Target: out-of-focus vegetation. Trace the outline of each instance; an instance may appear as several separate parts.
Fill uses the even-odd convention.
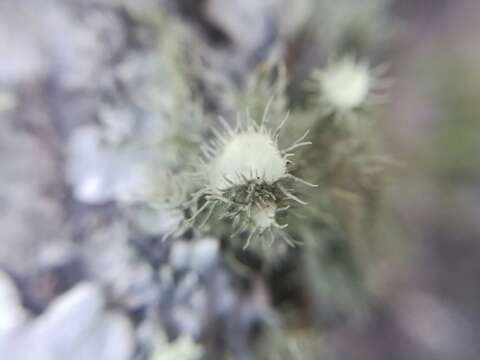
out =
[[[474,0],[413,1],[377,0],[233,0],[175,1],[125,0],[25,1],[5,0],[0,5],[0,47],[6,55],[0,61],[0,356],[7,360],[47,359],[178,360],[210,359],[311,360],[440,359],[477,360],[480,354],[479,260],[480,214],[480,48],[478,42],[480,4]],[[249,146],[236,151],[238,143]]]

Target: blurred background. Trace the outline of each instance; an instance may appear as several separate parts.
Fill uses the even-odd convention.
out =
[[[203,359],[476,360],[480,357],[480,100],[480,2],[476,0],[169,0],[0,0],[0,260],[0,360],[128,359],[185,360]],[[377,244],[362,257],[376,266],[362,269],[368,276],[369,300],[363,305],[362,295],[345,295],[334,275],[327,286],[313,286],[325,273],[299,269],[303,255],[293,254],[265,274],[261,259],[243,259],[248,271],[237,268],[217,240],[208,235],[193,241],[188,229],[179,241],[160,241],[176,220],[175,214],[152,213],[127,201],[135,190],[146,187],[139,164],[160,162],[174,169],[191,160],[186,150],[190,145],[181,135],[203,127],[196,118],[178,119],[174,146],[165,141],[159,148],[153,135],[174,131],[164,122],[192,97],[201,101],[209,114],[228,114],[237,110],[221,85],[226,78],[239,89],[248,87],[248,78],[272,56],[282,59],[288,72],[287,102],[298,108],[304,101],[303,84],[313,69],[324,66],[333,55],[344,48],[352,48],[375,65],[388,63],[391,82],[386,103],[376,112],[378,139],[384,151],[401,163],[386,180],[378,216],[379,227],[371,236]],[[190,54],[184,65],[171,55],[183,43]],[[319,259],[320,269],[335,256],[336,252]]]

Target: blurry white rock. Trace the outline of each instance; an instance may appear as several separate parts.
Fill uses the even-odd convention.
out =
[[[75,198],[79,201],[90,204],[99,204],[114,200],[129,201],[144,196],[143,193],[149,189],[148,167],[142,158],[142,154],[133,149],[105,145],[104,135],[99,127],[93,126],[85,126],[74,131],[68,145],[67,180],[72,186]]]
[[[28,5],[21,2],[17,2],[13,0],[5,0],[0,3],[0,14],[2,14],[2,21],[0,21],[0,53],[9,55],[2,57],[2,65],[0,68],[0,83],[7,84],[12,84],[37,78],[44,74],[47,70],[47,60],[45,54],[42,53],[40,44],[39,27],[40,23],[39,19],[43,18],[43,12],[35,13],[40,16],[36,18],[34,13],[28,10]],[[3,14],[8,14],[8,16],[3,16]]]
[[[184,217],[183,213],[179,210],[175,209],[171,209],[153,208],[149,206],[140,206],[133,209],[129,214],[131,219],[140,230],[149,235],[160,235],[172,232],[179,228]]]
[[[66,180],[72,185],[75,198],[82,202],[94,204],[104,203],[112,199],[114,194],[110,179],[112,170],[111,154],[101,147],[101,134],[98,128],[93,126],[86,126],[75,131],[69,142]]]
[[[127,226],[124,222],[118,221],[109,226],[99,229],[95,232],[85,244],[83,250],[83,254],[89,274],[103,284],[109,288],[113,295],[120,298],[124,298],[133,284],[138,286],[142,284],[148,284],[152,272],[147,265],[141,262],[135,261],[136,254],[134,250],[128,243],[128,233]]]
[[[27,315],[21,304],[21,300],[15,285],[8,275],[0,271],[0,339],[7,334],[20,326],[26,319]]]
[[[95,327],[87,336],[83,338],[82,343],[77,346],[73,355],[70,359],[77,360],[89,360],[93,359],[112,360],[125,360],[130,359],[134,349],[133,332],[130,324],[126,317],[119,313],[112,312],[104,315],[97,321]]]
[[[199,272],[204,272],[211,268],[215,263],[218,258],[219,254],[219,242],[212,238],[207,238],[194,242],[191,261],[191,265],[193,269]]]
[[[210,237],[190,243],[180,241],[174,242],[170,253],[170,262],[174,269],[179,270],[188,268],[201,273],[207,271],[214,264],[218,257],[219,249],[218,241]]]
[[[128,360],[134,351],[133,330],[125,315],[108,311],[105,307],[105,298],[99,287],[88,283],[78,285],[57,299],[47,310],[44,314],[24,326],[0,344],[0,353],[3,358],[10,360],[62,360],[66,359],[77,360],[95,359],[100,360]]]
[[[179,270],[183,269],[188,268],[191,255],[191,245],[186,242],[182,241],[177,241],[172,243],[170,254],[170,263],[175,270]]]
[[[41,346],[46,343],[57,352],[60,354],[69,354],[79,340],[86,336],[91,332],[92,328],[101,317],[105,304],[105,300],[103,294],[99,288],[91,284],[80,284],[60,297],[50,306],[46,312],[32,323],[30,327],[30,334]]]
[[[101,204],[111,201],[116,201],[121,204],[131,220],[142,231],[147,234],[156,235],[171,233],[180,228],[183,217],[183,213],[172,205],[182,202],[181,182],[168,175],[160,165],[162,155],[156,145],[152,147],[149,143],[153,139],[147,139],[142,135],[143,131],[137,134],[134,139],[126,139],[128,131],[132,125],[125,121],[125,127],[120,124],[111,124],[103,129],[97,126],[84,126],[75,130],[68,143],[66,177],[68,183],[72,186],[75,199],[81,202],[89,204]],[[116,140],[113,144],[107,140],[112,139],[109,134]]]

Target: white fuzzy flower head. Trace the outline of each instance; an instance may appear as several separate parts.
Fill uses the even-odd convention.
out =
[[[381,101],[383,94],[379,93],[387,86],[386,82],[379,81],[379,78],[383,73],[386,68],[382,67],[371,69],[367,61],[356,60],[353,56],[346,55],[338,60],[330,63],[322,70],[316,71],[313,76],[315,81],[315,88],[319,94],[319,102],[322,108],[324,115],[336,115],[341,117],[352,115],[356,110],[368,107],[370,105]]]
[[[329,66],[323,73],[321,77],[320,87],[324,100],[328,102],[340,110],[350,110],[359,107],[366,99],[370,91],[371,81],[368,65],[364,62],[357,63],[351,58],[346,57]]]
[[[277,221],[278,214],[288,209],[290,201],[300,204],[307,204],[294,194],[296,190],[295,185],[299,183],[310,186],[315,186],[296,177],[289,172],[291,162],[288,157],[293,156],[293,149],[311,144],[305,140],[308,132],[287,149],[280,149],[278,143],[280,129],[287,119],[288,114],[275,130],[271,130],[267,125],[268,104],[260,124],[248,116],[237,120],[237,126],[234,130],[223,118],[223,131],[213,130],[215,137],[214,141],[205,146],[203,150],[204,156],[198,175],[200,179],[200,189],[193,197],[193,201],[201,203],[192,216],[192,221],[205,212],[204,222],[208,221],[215,208],[223,208],[221,216],[232,220],[234,228],[231,235],[249,233],[245,246],[255,237],[268,232],[272,242],[278,232],[290,245],[292,241],[282,231],[287,225],[280,225]]]
[[[212,187],[221,190],[225,190],[232,186],[236,186],[241,185],[247,181],[252,181],[260,177],[267,183],[272,183],[286,175],[286,161],[285,159],[269,134],[263,131],[257,133],[255,129],[250,129],[245,132],[232,137],[224,146],[218,155],[212,162],[210,172],[210,183]]]

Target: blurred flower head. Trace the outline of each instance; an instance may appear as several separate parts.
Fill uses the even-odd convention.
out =
[[[324,69],[316,70],[313,74],[313,88],[316,94],[322,115],[326,116],[333,115],[337,118],[347,118],[355,115],[358,110],[366,109],[372,105],[383,101],[385,96],[385,91],[388,86],[388,81],[382,78],[386,68],[383,66],[372,69],[366,60],[360,60],[351,55],[345,55],[337,60],[329,63]]]
[[[197,174],[201,188],[194,196],[194,200],[203,198],[204,202],[192,216],[192,221],[204,211],[208,211],[204,221],[208,220],[214,209],[218,206],[224,207],[221,217],[233,220],[233,236],[247,231],[249,234],[244,246],[245,249],[254,237],[262,235],[267,230],[273,243],[274,236],[273,231],[285,229],[287,225],[280,225],[277,221],[277,214],[288,209],[290,201],[305,205],[306,203],[295,195],[295,183],[313,186],[307,182],[292,175],[289,168],[292,163],[289,158],[293,156],[292,150],[312,144],[305,140],[308,132],[286,149],[280,150],[278,143],[278,139],[281,128],[288,118],[288,114],[275,130],[270,130],[268,123],[268,104],[261,121],[258,123],[247,114],[246,118],[239,118],[234,130],[226,121],[223,121],[224,131],[218,131],[214,128],[215,137],[214,141],[207,144],[203,149],[204,158]],[[288,243],[293,244],[280,230]]]

